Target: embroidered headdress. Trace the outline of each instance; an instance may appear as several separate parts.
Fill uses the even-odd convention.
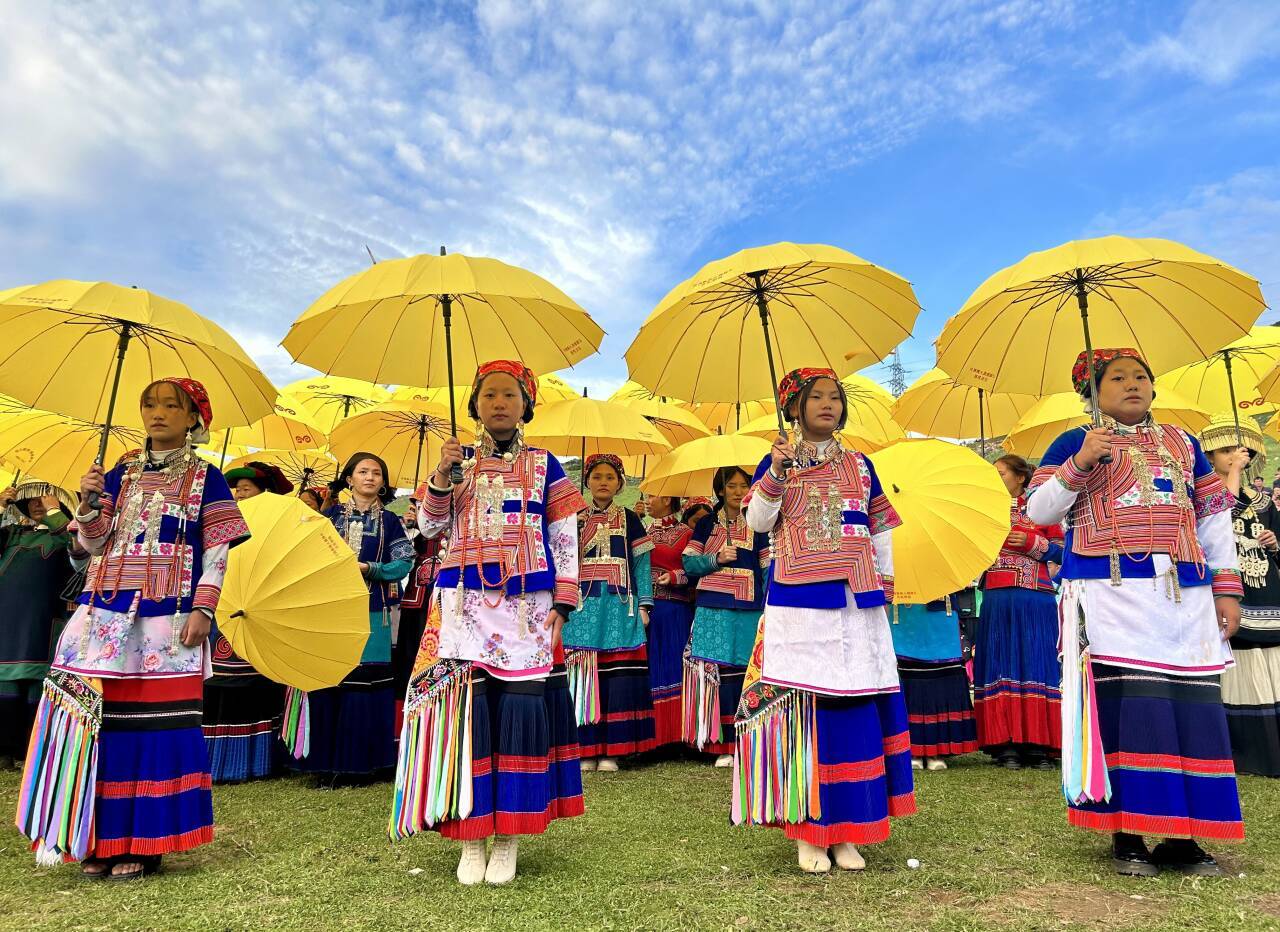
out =
[[[1213,417],[1201,433],[1200,438],[1203,451],[1208,452],[1242,446],[1249,450],[1251,461],[1255,458],[1265,459],[1265,449],[1262,435],[1250,418],[1242,418],[1237,426],[1235,418],[1230,414],[1220,414]]]
[[[583,476],[589,476],[593,468],[600,463],[606,463],[615,469],[620,479],[625,481],[625,472],[621,458],[619,456],[609,453],[598,453],[587,457],[583,466]]]
[[[196,410],[197,422],[190,435],[192,444],[207,444],[212,424],[213,414],[208,394],[202,383],[196,380],[182,377],[162,377],[155,380],[153,384],[167,383],[184,392],[191,400]]]
[[[526,423],[532,419],[537,395],[537,379],[529,368],[517,360],[492,360],[481,365],[478,369],[472,387],[471,397],[468,403],[469,413],[472,418],[478,419],[478,411],[476,405],[476,397],[484,380],[488,375],[499,372],[511,375],[521,387],[526,399],[526,410],[523,419]]]
[[[258,461],[253,461],[225,473],[225,477],[229,484],[233,484],[240,479],[247,479],[258,485],[261,489],[282,495],[288,494],[293,491],[294,487],[293,483],[287,479],[280,468],[276,465]]]
[[[819,378],[830,378],[838,383],[839,381],[833,370],[827,368],[813,367],[806,367],[793,370],[783,377],[778,387],[778,403],[785,416],[791,403],[799,396],[807,384]]]
[[[1093,352],[1094,365],[1092,374],[1086,363],[1087,354],[1083,350],[1078,356],[1072,369],[1072,380],[1076,393],[1086,398],[1091,395],[1091,375],[1100,381],[1108,365],[1117,359],[1124,358],[1133,359],[1140,363],[1154,383],[1154,376],[1148,364],[1135,348],[1096,348]]]

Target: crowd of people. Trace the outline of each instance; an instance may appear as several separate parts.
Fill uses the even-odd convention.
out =
[[[460,843],[459,882],[504,884],[516,876],[519,839],[584,812],[583,775],[639,765],[652,750],[677,747],[733,774],[724,807],[734,824],[777,828],[794,841],[802,871],[862,870],[862,847],[887,840],[893,819],[917,812],[913,771],[944,772],[949,758],[980,750],[1001,768],[1061,769],[1070,824],[1108,834],[1115,870],[1140,877],[1168,869],[1209,876],[1220,869],[1200,844],[1244,838],[1235,772],[1280,777],[1280,510],[1252,481],[1265,456],[1255,427],[1219,418],[1198,438],[1152,419],[1153,376],[1135,350],[1083,353],[1072,376],[1084,404],[1098,408],[1101,426],[1064,432],[1036,466],[1010,454],[994,464],[1010,493],[1010,532],[993,564],[973,587],[924,606],[894,603],[893,530],[901,522],[869,458],[840,444],[849,406],[833,371],[798,368],[780,382],[777,400],[791,426],[753,472],[725,463],[701,499],[652,496],[631,510],[617,502],[628,478],[618,456],[587,456],[575,483],[554,456],[523,439],[537,408],[537,379],[517,360],[481,365],[468,404],[479,429],[474,447],[450,439],[403,519],[387,509],[396,496],[385,461],[357,452],[329,487],[300,490],[355,554],[368,591],[369,634],[359,662],[339,685],[306,693],[274,683],[237,655],[217,625],[218,598],[230,551],[250,534],[236,502],[296,491],[275,466],[255,461],[225,474],[195,455],[215,417],[200,383],[176,377],[151,384],[139,399],[147,444],[108,469],[89,466],[76,496],[36,482],[0,494],[10,520],[0,533],[0,764],[25,763],[16,819],[43,863],[78,862],[86,879],[134,880],[156,871],[162,858],[212,841],[212,785],[302,771],[317,788],[392,776],[390,832],[395,839],[430,830]]]

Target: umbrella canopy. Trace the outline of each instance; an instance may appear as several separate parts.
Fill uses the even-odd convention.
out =
[[[378,385],[358,379],[333,376],[317,376],[312,378],[300,379],[284,387],[281,394],[297,400],[303,407],[305,413],[327,434],[344,418],[357,414],[389,399],[392,393]]]
[[[1039,459],[1059,435],[1071,428],[1090,424],[1090,419],[1079,396],[1070,391],[1049,396],[1039,401],[1029,409],[1008,434],[1003,445],[1006,451],[1031,459]],[[1159,422],[1175,425],[1197,436],[1208,423],[1210,414],[1161,385],[1158,389],[1152,407],[1153,416]]]
[[[694,440],[679,447],[652,463],[645,480],[640,483],[641,492],[653,495],[687,497],[712,495],[712,479],[719,468],[737,465],[750,475],[770,452],[771,442],[759,438],[738,434],[710,436]]]
[[[1275,412],[1276,400],[1264,401],[1258,384],[1280,363],[1280,326],[1255,326],[1246,336],[1227,345],[1207,358],[1159,376],[1160,388],[1172,388],[1179,396],[1208,411],[1219,412],[1234,411],[1239,415],[1254,415]]]
[[[29,410],[0,419],[0,458],[27,476],[67,489],[79,489],[80,480],[97,454],[104,426],[48,412]],[[109,469],[127,452],[142,447],[145,437],[143,432],[113,426],[109,431],[105,462]]]
[[[1010,529],[1010,496],[996,469],[966,447],[934,439],[905,440],[870,456],[889,500],[902,518],[902,525],[893,530],[893,546],[895,603],[924,604],[968,586],[993,563]]]
[[[300,493],[303,488],[325,485],[336,479],[343,464],[327,451],[289,451],[261,450],[240,456],[226,464],[226,471],[257,461],[268,463],[279,467],[284,474]]]
[[[681,406],[646,398],[619,398],[615,396],[611,403],[624,406],[640,414],[654,426],[673,448],[689,441],[710,435],[711,431],[694,413]]]
[[[920,307],[908,281],[833,245],[783,243],[747,249],[710,263],[670,291],[650,314],[626,353],[630,379],[658,394],[694,401],[730,402],[773,397],[779,374],[800,366],[827,366],[843,376],[881,359],[910,334]]]
[[[419,401],[389,401],[342,421],[332,433],[331,450],[341,462],[358,452],[374,453],[384,459],[391,474],[387,482],[397,487],[417,488],[422,477],[429,475],[439,461],[441,446],[450,436],[450,419],[446,406]],[[459,428],[460,439],[466,444],[475,439],[469,430]]]
[[[772,419],[774,424],[774,437],[777,432],[776,416],[777,404],[772,398],[739,402],[704,402],[696,403],[684,402],[677,404],[697,416],[711,431],[726,434],[736,433],[744,426],[766,416]]]
[[[369,635],[368,590],[360,574],[356,557],[327,518],[312,511],[295,497],[263,494],[238,503],[253,536],[231,551],[217,609],[218,627],[237,654],[270,679],[305,691],[337,686],[358,663]]]
[[[205,447],[196,447],[195,452],[198,456],[221,470],[224,466],[230,469],[230,463],[235,460],[247,457],[252,452],[249,447],[238,444],[229,444],[224,448],[220,445],[216,450]]]
[[[994,391],[1041,396],[1071,390],[1071,366],[1087,342],[1096,347],[1136,347],[1155,373],[1160,373],[1200,360],[1246,334],[1266,306],[1257,280],[1214,258],[1169,240],[1109,236],[1072,242],[1030,256],[988,278],[947,323],[936,343],[938,367],[961,383]],[[1087,336],[1082,320],[1082,305],[1087,307]]]
[[[663,402],[680,404],[682,400],[666,396],[659,396],[648,389],[631,380],[627,380],[622,386],[611,395],[609,400],[620,401],[643,400],[655,400]]]
[[[843,447],[867,454],[874,452],[905,438],[905,434],[900,427],[895,424],[888,430],[883,430],[876,426],[867,427],[851,422],[841,431],[836,434]],[[743,426],[738,435],[755,437],[767,440],[771,445],[778,434],[776,415],[766,415]]]
[[[894,420],[906,430],[927,436],[966,439],[1005,436],[1037,400],[1035,396],[987,392],[983,389],[959,384],[940,369],[934,368],[925,373],[898,398],[892,409]]]
[[[480,364],[491,359],[520,359],[537,374],[569,367],[597,350],[604,332],[570,297],[538,275],[491,258],[450,255],[425,255],[382,261],[343,280],[317,299],[292,325],[282,344],[296,360],[321,370],[377,382],[434,386],[469,383]],[[452,365],[446,351],[446,324],[451,329]]]
[[[242,447],[282,450],[311,450],[323,447],[328,443],[327,433],[306,409],[306,403],[300,398],[282,393],[276,400],[274,412],[246,427],[232,428],[216,432],[210,437],[209,448],[221,450],[225,443],[233,443]]]
[[[612,453],[621,456],[662,454],[670,450],[671,445],[642,414],[624,405],[583,397],[576,397],[571,400],[553,403],[544,409],[539,409],[536,417],[525,429],[526,440],[531,445],[542,447],[559,456],[588,456],[598,453]]]
[[[183,304],[147,291],[103,282],[56,280],[0,293],[0,329],[7,337],[0,351],[0,390],[33,407],[94,423],[118,422],[127,427],[141,427],[137,402],[146,386],[160,377],[179,376],[200,380],[210,397],[216,427],[247,425],[271,413],[277,390],[228,332]],[[118,372],[118,416],[112,417],[113,382]]]

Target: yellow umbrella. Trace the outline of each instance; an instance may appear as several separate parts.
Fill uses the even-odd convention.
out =
[[[888,498],[902,519],[902,525],[893,531],[893,550],[895,603],[925,604],[970,585],[995,559],[1010,530],[1010,497],[996,469],[966,447],[934,439],[902,440],[870,457]]]
[[[307,410],[305,402],[298,397],[282,393],[276,400],[274,412],[246,427],[230,428],[216,432],[211,438],[208,447],[219,449],[225,444],[233,443],[240,446],[261,449],[294,450],[310,450],[324,447],[328,441],[327,433]]]
[[[739,434],[705,436],[682,445],[654,462],[646,477],[640,484],[641,492],[652,495],[687,497],[712,495],[712,479],[719,468],[737,465],[751,475],[770,452],[771,442],[755,437]]]
[[[224,471],[229,471],[254,461],[276,465],[295,486],[298,495],[306,488],[321,484],[326,485],[337,477],[342,465],[333,455],[326,451],[290,451],[260,450],[243,455],[227,463]]]
[[[622,386],[611,395],[609,400],[617,401],[654,400],[666,403],[682,404],[682,400],[666,396],[660,396],[648,389],[631,380],[627,380]]]
[[[651,399],[625,398],[615,398],[609,403],[621,405],[640,414],[654,426],[673,448],[689,441],[711,435],[711,430],[694,413],[680,406]]]
[[[1160,389],[1171,388],[1181,397],[1208,411],[1236,411],[1236,424],[1240,415],[1254,415],[1270,413],[1276,411],[1276,402],[1262,400],[1259,384],[1280,361],[1280,326],[1256,326],[1244,337],[1229,344],[1205,359],[1158,376]]]
[[[883,430],[876,426],[866,427],[850,422],[843,431],[837,433],[837,437],[845,448],[869,454],[906,438],[905,433],[895,424],[891,430]],[[778,435],[778,428],[775,416],[766,415],[743,426],[737,434],[764,439],[772,443]]]
[[[611,453],[623,456],[663,454],[672,446],[643,415],[624,405],[578,396],[572,400],[557,402],[537,412],[537,416],[525,429],[526,440],[530,445],[542,447],[559,456],[578,456],[583,458],[598,453]]]
[[[446,254],[424,255],[381,262],[346,279],[321,296],[293,324],[282,343],[295,360],[326,371],[374,381],[447,387],[450,393],[448,409],[456,424],[455,384],[469,384],[481,363],[494,359],[519,359],[535,373],[548,373],[574,364],[597,350],[605,333],[587,313],[559,289],[535,274],[490,258]],[[456,468],[453,481],[461,482],[461,468]]]
[[[0,330],[7,337],[0,353],[0,389],[34,408],[109,426],[113,424],[117,399],[122,399],[120,421],[127,426],[140,426],[136,402],[146,386],[159,377],[186,376],[201,381],[209,395],[217,427],[246,425],[270,413],[277,391],[248,355],[225,330],[183,304],[140,289],[99,282],[56,280],[0,293]],[[104,429],[100,442],[99,461],[105,456],[110,434]]]
[[[905,432],[892,416],[893,396],[879,384],[862,375],[851,375],[841,380],[848,404],[847,426],[839,434],[843,446],[868,454],[905,438]],[[773,441],[779,435],[776,414],[765,414],[743,425],[737,432]],[[770,405],[770,410],[776,410],[776,406]]]
[[[776,418],[777,404],[772,398],[739,402],[703,402],[697,403],[683,402],[678,405],[695,414],[711,431],[726,434],[735,433],[742,427],[763,417],[769,417],[774,423],[774,437],[777,433]]]
[[[1071,368],[1080,351],[1094,347],[1135,347],[1157,374],[1200,360],[1246,334],[1266,306],[1256,279],[1213,258],[1172,241],[1109,236],[1072,242],[1030,256],[988,278],[947,323],[936,343],[938,367],[962,383],[991,391],[1043,395],[1072,390]]]
[[[926,436],[962,439],[980,438],[985,449],[986,437],[1004,436],[1037,400],[1034,396],[1001,393],[991,394],[984,389],[959,384],[942,370],[935,368],[930,370],[908,388],[897,400],[892,409],[893,417],[903,428]]]
[[[297,400],[301,403],[305,412],[325,433],[329,433],[344,418],[361,412],[390,399],[391,393],[381,386],[358,379],[319,375],[311,378],[300,379],[284,387],[281,393]]]
[[[374,453],[384,459],[391,474],[388,481],[395,486],[417,489],[421,477],[429,474],[438,461],[442,443],[450,437],[450,420],[448,411],[444,406],[420,401],[389,401],[342,421],[334,430],[331,440],[331,450],[342,461],[358,452]],[[462,442],[472,442],[475,438],[463,428],[459,432]]]
[[[231,551],[217,609],[218,626],[236,653],[269,679],[306,691],[335,686],[358,664],[369,635],[368,590],[360,574],[356,557],[327,518],[314,512],[295,497],[263,494],[241,502],[239,508],[250,528],[251,538]]]
[[[801,366],[827,366],[843,376],[881,359],[910,333],[920,307],[908,281],[844,250],[829,245],[782,243],[748,249],[712,262],[670,291],[650,314],[626,354],[631,379],[656,393],[694,401],[737,401],[774,397],[778,372]]]
[[[27,476],[67,489],[79,489],[80,480],[98,452],[104,427],[49,412],[30,410],[0,419],[0,457]],[[109,430],[104,462],[114,465],[126,452],[142,447],[145,435],[141,432],[118,427]]]
[[[1039,459],[1059,435],[1071,428],[1090,424],[1090,419],[1079,396],[1072,392],[1063,392],[1043,398],[1030,408],[1007,435],[1003,445],[1005,450],[1030,459]],[[1196,436],[1209,423],[1208,413],[1170,390],[1159,386],[1151,408],[1156,421],[1177,426]]]
[[[212,465],[217,466],[221,471],[224,467],[230,468],[229,463],[234,460],[248,457],[253,452],[249,447],[238,444],[229,444],[224,448],[212,449],[205,447],[195,447],[195,454]]]

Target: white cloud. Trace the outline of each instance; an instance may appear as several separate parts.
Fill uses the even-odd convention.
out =
[[[1175,31],[1160,34],[1147,43],[1131,47],[1118,63],[1123,70],[1134,72],[1171,71],[1188,74],[1208,84],[1221,85],[1233,80],[1255,62],[1275,57],[1280,40],[1280,4],[1272,0],[1194,0]]]

